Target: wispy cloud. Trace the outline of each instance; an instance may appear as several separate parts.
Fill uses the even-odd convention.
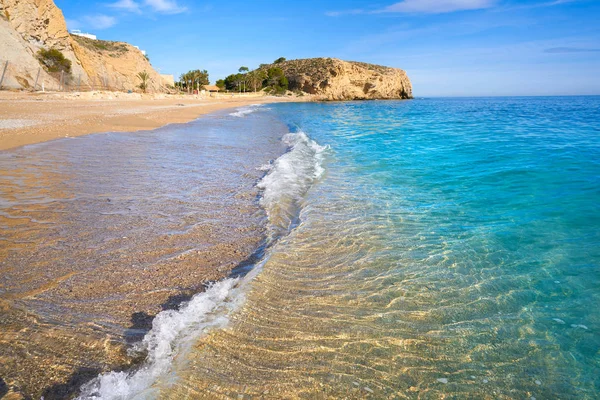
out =
[[[81,20],[84,26],[100,30],[109,28],[113,26],[117,23],[117,19],[114,17],[102,14],[98,14],[94,15],[90,15],[82,17]]]
[[[325,13],[326,16],[335,17],[341,16],[344,15],[354,15],[366,13],[366,11],[362,9],[351,9],[353,10],[333,11],[329,11]]]
[[[376,12],[389,13],[416,13],[437,14],[454,12],[459,11],[485,9],[494,6],[496,2],[495,0],[405,0],[391,5]]]
[[[165,14],[176,14],[181,13],[187,11],[187,8],[179,5],[177,3],[175,0],[145,0],[145,4],[153,9],[154,11]]]
[[[141,13],[140,5],[135,1],[133,0],[120,0],[118,1],[113,3],[107,4],[108,7],[124,11],[136,13]]]
[[[504,7],[500,7],[496,9],[496,11],[503,12],[511,12],[519,10],[523,10],[543,8],[564,5],[581,1],[582,0],[553,0],[551,1],[544,1],[535,3],[512,5],[508,5]]]
[[[551,48],[544,49],[544,53],[577,53],[596,52],[600,52],[600,48],[585,48],[565,47],[555,47]]]
[[[66,23],[69,30],[81,29],[82,26],[81,25],[80,21],[73,19],[66,19]]]
[[[415,14],[440,14],[461,11],[485,9],[495,6],[497,0],[404,0],[383,8],[371,10],[360,9],[356,9],[336,11],[329,11],[325,13],[326,16],[335,17],[345,15],[368,14],[394,13]],[[573,1],[571,0],[554,0],[557,1]]]

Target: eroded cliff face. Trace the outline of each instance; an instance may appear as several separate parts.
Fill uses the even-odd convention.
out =
[[[290,90],[299,90],[325,100],[354,100],[377,99],[405,99],[412,98],[412,85],[405,71],[399,69],[364,63],[343,61],[338,59],[328,58],[314,58],[312,59],[293,60],[273,65],[282,69],[288,79]]]
[[[141,81],[137,76],[138,72],[146,71],[150,76],[148,91],[162,91],[160,75],[156,72],[140,50],[126,43],[121,42],[97,41],[76,36],[72,36],[72,47],[76,56],[88,79],[87,83],[96,87],[106,87],[119,90],[136,90]]]
[[[82,75],[85,83],[87,78],[74,53],[71,44],[71,40],[62,11],[57,7],[52,0],[0,0],[0,13],[8,23],[20,36],[23,41],[24,52],[29,53],[32,57],[17,54],[13,51],[6,56],[13,69],[21,71],[18,80],[23,88],[33,87],[39,66],[36,57],[37,52],[42,48],[55,48],[61,51],[72,63],[72,69],[73,75]],[[54,79],[49,75],[43,74],[48,84]],[[34,62],[23,64],[24,58],[32,58]],[[5,34],[0,38],[0,42],[6,42]]]
[[[36,56],[40,48],[57,48],[71,61],[72,72],[68,80],[74,89],[80,84],[82,89],[97,88],[105,88],[125,90],[136,90],[140,82],[136,75],[140,72],[147,71],[150,75],[149,90],[156,91],[162,90],[162,82],[160,76],[153,68],[141,52],[133,46],[118,42],[94,41],[69,35],[62,11],[50,0],[0,0],[0,62],[9,61],[9,68],[3,85],[12,88],[33,88],[40,66]],[[58,77],[47,73],[42,69],[38,83],[38,90],[44,82],[46,89],[58,89]]]
[[[14,29],[27,41],[42,46],[56,47],[62,50],[69,46],[69,35],[64,17],[60,9],[54,4],[52,0],[0,0],[0,10],[9,20]]]

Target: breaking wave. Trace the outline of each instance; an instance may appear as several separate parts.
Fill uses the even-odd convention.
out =
[[[255,104],[237,109],[237,111],[229,114],[229,115],[240,118],[257,111],[261,110],[267,110],[267,108],[265,108],[263,104]]]
[[[78,398],[82,400],[108,400],[143,399],[156,397],[158,390],[154,385],[160,378],[168,375],[177,356],[183,354],[201,337],[211,330],[226,327],[233,312],[239,309],[244,302],[250,283],[260,271],[270,255],[268,250],[265,257],[245,276],[225,279],[207,286],[205,291],[196,295],[177,310],[169,310],[161,312],[154,318],[151,329],[140,342],[133,347],[132,352],[145,352],[147,356],[143,364],[136,369],[130,371],[105,373],[84,385]],[[269,219],[269,235],[267,239],[267,248],[271,247],[279,237],[286,234],[295,226],[301,209],[304,196],[310,188],[324,173],[323,163],[327,148],[318,144],[301,131],[285,135],[282,140],[289,146],[289,150],[272,164],[264,178],[257,184],[262,193],[260,203],[266,211]]]

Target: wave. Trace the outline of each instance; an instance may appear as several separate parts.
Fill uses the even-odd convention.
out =
[[[229,114],[231,116],[237,117],[239,118],[244,117],[247,115],[260,110],[268,110],[268,108],[265,108],[263,104],[255,104],[237,109],[237,111]]]
[[[146,352],[146,359],[140,367],[132,371],[104,373],[81,387],[80,400],[118,400],[156,397],[158,390],[154,385],[158,380],[171,372],[174,360],[178,355],[186,354],[188,349],[201,337],[211,330],[225,327],[229,322],[231,316],[244,302],[249,284],[260,271],[270,256],[268,250],[265,256],[246,276],[225,279],[208,286],[205,291],[196,295],[177,310],[169,310],[161,312],[154,318],[151,329],[140,342],[130,350],[135,353]],[[271,247],[277,239],[291,230],[298,219],[303,197],[314,183],[323,175],[324,169],[322,165],[327,147],[321,146],[301,132],[286,134],[282,139],[289,147],[288,151],[272,163],[267,174],[257,185],[262,192],[260,203],[267,212],[270,232],[266,246]]]
[[[282,140],[290,147],[289,151],[277,159],[271,167],[270,172],[256,185],[263,191],[260,201],[261,206],[266,210],[269,220],[269,226],[270,232],[268,240],[273,241],[292,229],[296,225],[304,196],[317,179],[321,178],[324,172],[323,163],[328,147],[320,145],[311,139],[303,132],[285,134]]]

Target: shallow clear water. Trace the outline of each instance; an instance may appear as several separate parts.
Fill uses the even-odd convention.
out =
[[[107,369],[124,368],[131,360],[123,351],[127,344],[140,340],[151,327],[153,317],[162,310],[176,308],[179,303],[202,290],[207,281],[224,279],[233,267],[246,260],[264,240],[266,215],[258,203],[256,183],[266,173],[261,167],[287,150],[280,140],[288,128],[273,116],[238,118],[222,112],[185,124],[169,125],[157,130],[132,133],[106,133],[58,140],[0,152],[0,398],[5,385],[27,398],[65,399],[83,383]]]
[[[1,295],[44,316],[44,323],[97,324],[121,307],[138,308],[126,286],[136,281],[141,295],[152,293],[139,283],[156,284],[133,260],[160,248],[163,235],[178,235],[184,242],[176,247],[195,248],[196,237],[176,227],[209,223],[229,241],[243,242],[245,223],[266,236],[265,256],[250,273],[221,280],[176,309],[158,313],[147,336],[134,348],[148,357],[137,369],[103,374],[83,387],[81,399],[206,398],[538,398],[598,398],[600,382],[600,97],[562,98],[420,99],[415,101],[289,104],[247,109],[149,133],[99,135],[50,143],[2,154],[2,215],[4,263]],[[73,284],[81,278],[120,283],[120,293],[97,284],[103,294],[121,293],[98,303],[97,291],[90,291],[93,302],[72,301],[69,290],[84,292],[88,286]],[[187,262],[157,269],[171,275],[158,283],[166,287],[207,265],[184,252]],[[26,328],[3,342],[31,351],[30,335]],[[57,285],[37,291],[45,277],[35,271],[43,270]],[[136,238],[107,247],[106,235],[114,239]],[[220,254],[221,247],[213,246],[206,253]],[[50,334],[54,349],[63,343]],[[83,265],[86,274],[70,276]],[[111,262],[94,265],[106,255]],[[33,251],[23,239],[37,243]],[[2,328],[17,324],[12,318]]]
[[[572,97],[560,98],[429,99],[412,101],[274,105],[272,110],[296,132],[302,131],[326,149],[322,165],[325,171],[297,204],[300,212],[297,226],[271,249],[269,258],[249,286],[243,305],[226,328],[212,331],[174,364],[174,372],[157,384],[164,398],[209,398],[247,396],[270,398],[436,398],[598,398],[600,386],[600,97]]]

